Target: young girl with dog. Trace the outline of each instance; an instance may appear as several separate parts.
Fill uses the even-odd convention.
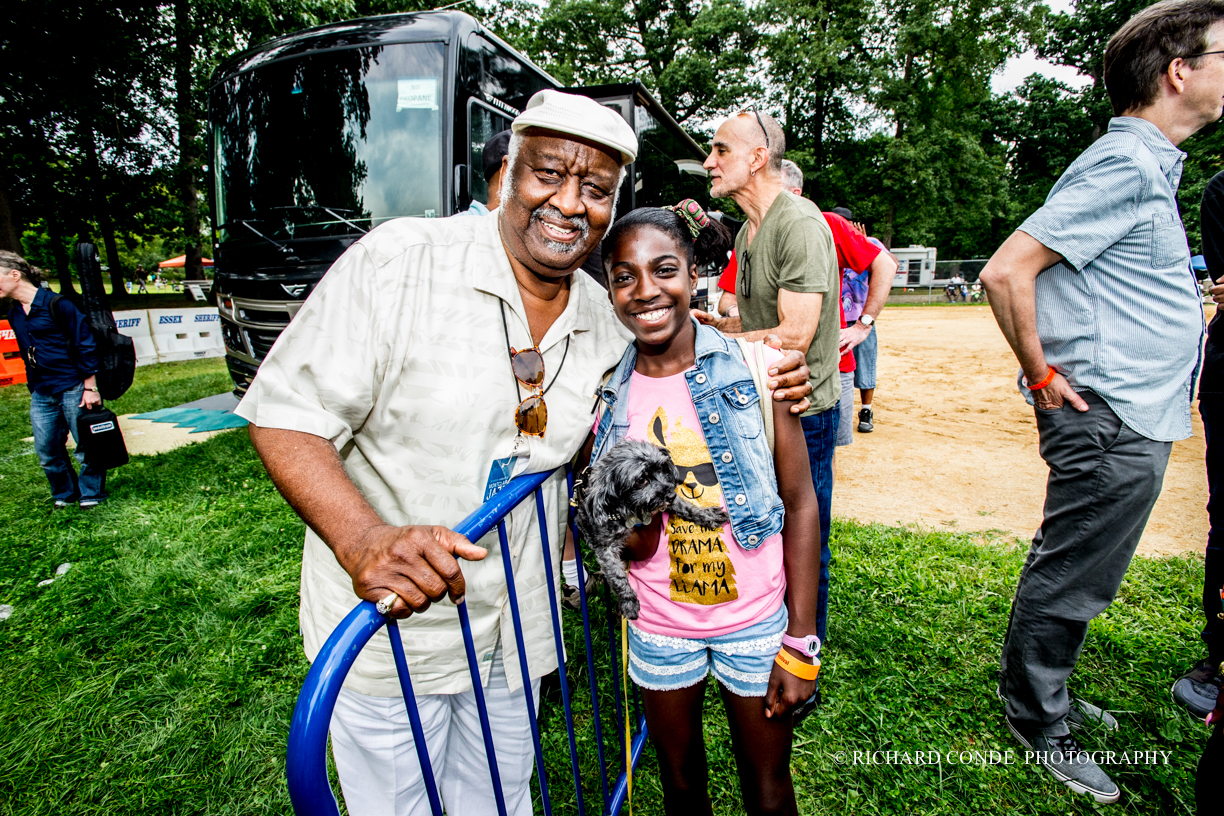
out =
[[[815,635],[820,532],[817,507],[801,425],[786,403],[758,391],[748,359],[738,343],[690,317],[690,299],[698,281],[698,265],[724,261],[732,245],[732,234],[689,199],[674,207],[637,209],[616,222],[602,243],[604,264],[615,314],[636,338],[601,390],[602,406],[589,447],[593,463],[623,438],[645,440],[667,449],[676,468],[679,494],[697,506],[724,509],[731,521],[716,529],[658,514],[628,536],[623,556],[630,561],[629,582],[640,602],[639,616],[629,624],[629,675],[642,688],[647,726],[658,756],[667,813],[712,814],[701,712],[707,673],[716,675],[728,718],[746,812],[795,815],[797,808],[790,770],[793,712],[816,692],[819,642]],[[765,366],[772,366],[782,355],[766,347]],[[772,450],[763,410],[773,413]]]

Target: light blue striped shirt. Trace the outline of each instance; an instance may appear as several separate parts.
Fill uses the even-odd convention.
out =
[[[1175,198],[1185,156],[1154,124],[1136,117],[1114,117],[1106,134],[1077,158],[1054,185],[1043,206],[1018,227],[1066,260],[1043,271],[1036,279],[1037,328],[1047,362],[1057,368],[1077,390],[1091,390],[1101,396],[1131,429],[1155,441],[1175,441],[1191,435],[1190,407],[1203,341],[1204,323],[1199,288],[1190,267],[1190,254]]]

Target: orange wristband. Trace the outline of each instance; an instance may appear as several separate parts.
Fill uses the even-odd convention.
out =
[[[816,658],[816,664],[811,664],[795,659],[782,648],[777,654],[775,662],[787,671],[801,679],[808,680],[816,680],[820,669],[819,658]]]
[[[1046,375],[1038,382],[1034,384],[1028,384],[1026,378],[1026,386],[1030,391],[1034,391],[1042,389],[1046,387],[1051,383],[1057,372],[1052,366],[1049,366]]]

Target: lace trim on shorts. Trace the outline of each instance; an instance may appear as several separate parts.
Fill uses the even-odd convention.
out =
[[[701,641],[657,634],[643,631],[636,627],[631,627],[636,635],[646,642],[654,646],[689,652],[698,650],[706,647],[705,641]]]
[[[750,673],[742,672],[721,664],[716,667],[715,672],[716,676],[720,674],[741,682],[755,684],[768,683],[771,672],[759,673]]]
[[[724,643],[710,643],[709,648],[718,653],[731,656],[754,656],[774,652],[781,648],[782,640],[782,631],[775,634],[749,640]]]
[[[672,683],[664,683],[651,678],[639,677],[635,666],[631,664],[629,670],[629,677],[641,688],[652,691],[669,691],[692,687],[704,681],[708,672],[690,680],[683,679]]]

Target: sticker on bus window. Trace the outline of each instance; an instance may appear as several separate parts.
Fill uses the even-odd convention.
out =
[[[437,110],[437,86],[438,82],[436,78],[416,79],[401,79],[398,82],[397,112],[404,109],[424,109]]]

